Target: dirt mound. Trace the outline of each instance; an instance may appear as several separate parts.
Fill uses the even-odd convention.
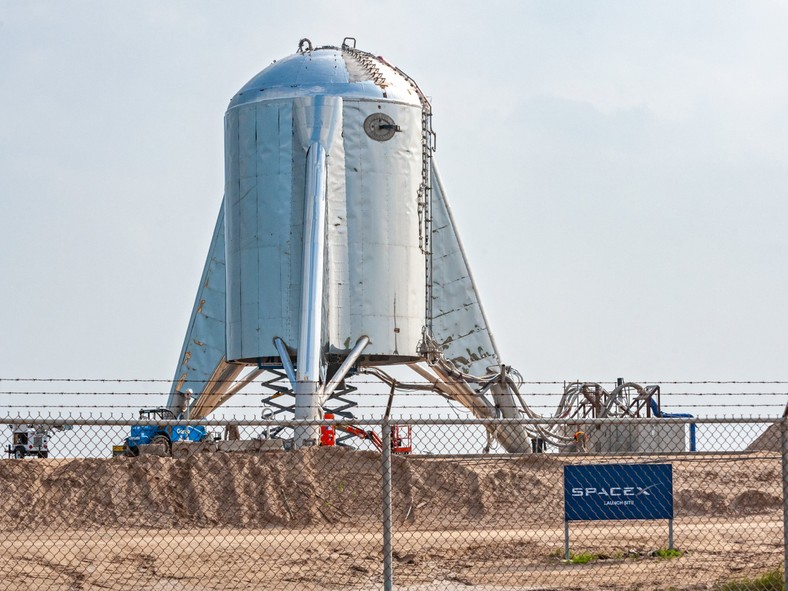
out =
[[[747,451],[768,451],[779,452],[781,449],[781,426],[778,422],[771,425],[757,438],[747,447]]]
[[[182,459],[145,456],[136,458],[0,461],[0,483],[6,499],[0,507],[0,526],[105,527],[139,527],[158,528],[214,526],[256,528],[275,526],[303,527],[315,524],[339,524],[379,527],[381,504],[381,480],[378,454],[337,447],[257,454],[205,453]],[[455,527],[470,525],[505,527],[512,523],[561,523],[562,461],[543,455],[524,457],[450,458],[394,457],[392,487],[395,520],[401,525]],[[698,466],[690,460],[674,462],[675,500],[677,515],[746,515],[777,510],[781,503],[776,459],[759,459]]]
[[[758,514],[770,509],[780,508],[782,505],[782,500],[779,496],[770,494],[759,490],[748,490],[735,496],[730,503],[729,508],[731,512],[739,514]]]
[[[726,513],[727,509],[726,497],[718,492],[703,490],[690,489],[679,491],[677,495],[674,491],[674,510],[677,510],[686,515],[720,515]]]

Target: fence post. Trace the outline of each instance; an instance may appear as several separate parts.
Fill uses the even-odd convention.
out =
[[[784,546],[784,553],[783,576],[785,587],[788,590],[788,404],[786,406],[780,426],[781,437],[782,475],[783,506]]]
[[[383,514],[383,591],[393,591],[392,523],[392,478],[391,461],[392,457],[391,430],[389,419],[385,417],[382,422],[382,492]]]

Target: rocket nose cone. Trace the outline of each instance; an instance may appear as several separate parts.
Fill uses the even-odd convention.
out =
[[[251,79],[232,99],[228,109],[251,102],[300,96],[329,95],[351,97],[395,100],[419,105],[420,101],[415,86],[404,76],[379,58],[347,46],[341,48],[324,47],[291,55],[274,62]]]

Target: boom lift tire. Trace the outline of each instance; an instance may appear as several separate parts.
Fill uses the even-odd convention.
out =
[[[125,450],[124,455],[128,457],[138,457],[140,452],[139,453],[139,448],[135,446],[133,447],[126,446]]]
[[[169,455],[171,454],[171,447],[170,440],[164,435],[156,435],[151,441],[151,445],[164,445],[165,453]]]
[[[23,459],[25,456],[25,451],[23,447],[19,446],[17,447],[16,447],[14,451],[14,455],[15,459]]]

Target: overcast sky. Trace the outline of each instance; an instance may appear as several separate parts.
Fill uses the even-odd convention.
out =
[[[432,100],[438,143],[436,157],[502,358],[529,379],[584,380],[787,379],[788,297],[788,4],[774,1],[545,2],[204,2],[24,2],[0,0],[0,278],[0,377],[169,378],[173,375],[223,191],[223,114],[233,93],[273,60],[292,54],[303,36],[320,45],[339,45],[345,36],[357,37],[359,48],[384,56],[413,77]]]

